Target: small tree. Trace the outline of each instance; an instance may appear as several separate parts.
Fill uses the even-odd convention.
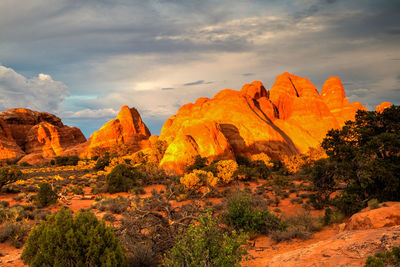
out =
[[[0,189],[4,186],[15,182],[23,178],[23,174],[18,168],[13,166],[14,167],[4,167],[0,168]]]
[[[119,164],[113,168],[111,172],[106,177],[106,181],[108,185],[108,191],[111,193],[126,192],[131,189],[138,184],[139,180],[142,176],[140,172],[133,167],[129,166],[125,164]]]
[[[54,192],[50,184],[48,183],[41,183],[39,186],[39,190],[37,195],[36,197],[37,205],[40,207],[45,207],[51,204],[53,204],[57,202],[57,200],[58,196],[57,196],[56,192]]]
[[[241,259],[246,253],[245,249],[241,246],[246,240],[246,236],[233,231],[229,234],[225,232],[219,227],[217,223],[209,211],[207,214],[198,218],[198,223],[190,225],[184,236],[179,240],[177,242],[167,255],[164,262],[165,266],[218,266],[239,266]]]
[[[22,258],[25,264],[31,266],[125,266],[126,262],[123,250],[111,227],[106,226],[103,221],[99,221],[95,215],[89,211],[79,212],[73,219],[71,210],[64,208],[57,213],[53,215],[32,230],[23,249]]]

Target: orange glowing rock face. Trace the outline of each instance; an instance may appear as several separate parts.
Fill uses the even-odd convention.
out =
[[[201,98],[194,103],[186,104],[179,109],[177,114],[170,117],[163,126],[159,139],[166,141],[169,145],[160,165],[166,169],[180,174],[184,172],[186,165],[190,163],[192,158],[197,155],[214,159],[233,159],[235,155],[240,154],[248,155],[260,153],[264,153],[274,159],[305,152],[311,147],[317,147],[329,129],[341,127],[346,120],[353,119],[357,110],[365,108],[358,103],[350,104],[345,97],[343,86],[338,78],[331,78],[325,83],[322,95],[319,94],[317,88],[307,79],[287,73],[278,76],[271,90],[267,91],[261,82],[257,81],[244,85],[240,91],[225,89],[216,94],[213,99]]]
[[[387,108],[389,108],[393,105],[389,102],[384,102],[380,104],[381,105],[376,106],[376,112],[381,112]]]
[[[116,145],[128,145],[134,152],[144,148],[151,146],[149,139],[150,135],[150,132],[142,120],[140,115],[135,108],[130,108],[127,106],[123,106],[115,119],[112,120],[103,125],[98,131],[94,132],[86,143],[74,148],[76,150],[71,153],[79,153],[81,157],[90,157],[96,153],[96,150],[101,149],[106,151]]]
[[[356,111],[360,109],[362,110],[366,110],[366,107],[359,102],[357,102],[350,104],[348,100],[345,96],[344,88],[340,79],[336,77],[331,77],[323,85],[321,93],[321,97],[325,103],[328,107],[331,113],[334,115],[340,126],[344,125],[344,122],[348,120],[354,120],[355,115]]]
[[[60,118],[48,113],[34,111],[27,109],[18,108],[0,112],[0,159],[12,159],[26,156],[21,160],[32,163],[29,159],[35,159],[34,163],[38,163],[38,159],[43,159],[60,155],[67,149],[81,143],[85,142],[86,139],[80,130],[75,127],[69,127],[63,124]],[[29,157],[24,155],[30,155]]]

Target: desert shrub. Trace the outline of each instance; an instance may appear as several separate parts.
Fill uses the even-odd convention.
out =
[[[302,204],[303,203],[303,199],[299,197],[295,197],[297,198],[292,198],[290,199],[290,203],[295,204],[293,203]]]
[[[292,156],[285,156],[282,158],[282,162],[286,169],[289,173],[294,174],[298,172],[306,163],[306,159],[304,155],[294,155]]]
[[[216,166],[217,168],[217,176],[220,182],[224,184],[227,184],[234,180],[235,176],[235,172],[236,172],[238,168],[238,163],[237,165],[236,161],[230,160],[222,160],[218,162]]]
[[[184,187],[187,190],[191,192],[209,192],[212,188],[216,186],[218,179],[210,172],[205,171],[201,170],[195,170],[192,172],[187,174],[180,178],[180,182]]]
[[[137,170],[142,174],[143,179],[142,179],[145,184],[164,183],[168,180],[168,176],[165,171],[161,168],[160,168],[158,164],[153,162],[148,162],[138,165],[140,166],[136,166]]]
[[[58,166],[67,166],[71,165],[75,166],[77,165],[79,161],[79,157],[75,155],[73,156],[59,156],[55,157],[55,164]]]
[[[130,267],[150,267],[157,266],[158,262],[157,257],[150,246],[141,244],[140,243],[134,248],[132,256],[128,256],[127,260]]]
[[[38,210],[34,210],[32,214],[34,219],[38,221],[45,220],[47,216],[51,214],[52,213],[48,210],[44,209],[36,209]]]
[[[64,207],[57,213],[52,215],[31,231],[23,250],[22,257],[24,263],[33,266],[125,266],[126,262],[123,250],[111,227],[106,226],[104,222],[98,220],[94,214],[87,211],[78,213],[75,217],[72,217],[72,212]]]
[[[246,166],[250,166],[251,162],[250,159],[247,158],[247,157],[240,155],[236,155],[236,157],[235,158],[238,165]]]
[[[325,208],[324,216],[322,217],[322,221],[323,225],[330,225],[334,223],[339,223],[343,221],[344,217],[344,216],[341,212],[337,211],[334,211],[330,208]]]
[[[168,143],[166,141],[160,140],[158,140],[152,144],[154,158],[156,159],[157,163],[159,163],[162,159],[168,147]]]
[[[262,179],[266,179],[270,177],[271,173],[271,172],[270,168],[266,165],[265,165],[264,161],[259,160],[257,161],[253,161],[248,164],[250,165],[239,165],[234,175],[235,176],[240,180],[249,181],[247,180]]]
[[[359,211],[363,208],[364,208],[366,203],[364,203],[359,195],[345,192],[340,195],[339,195],[332,200],[332,204],[337,207],[339,211],[340,211],[346,216],[350,216],[355,213]]]
[[[246,253],[245,249],[241,246],[246,242],[246,236],[242,234],[237,234],[235,230],[229,234],[225,232],[219,227],[217,222],[209,211],[206,215],[198,217],[198,223],[190,225],[183,237],[178,240],[174,246],[168,253],[164,262],[165,266],[240,266],[240,262],[242,258]]]
[[[257,161],[263,161],[266,166],[268,167],[272,167],[271,159],[267,154],[263,153],[258,153],[260,154],[255,154],[251,155],[250,159],[252,159],[250,160],[254,162]]]
[[[199,155],[198,155],[193,158],[193,163],[189,165],[186,169],[186,172],[190,172],[194,170],[199,170],[207,166],[207,163],[208,161],[206,157],[202,157]]]
[[[313,233],[319,231],[322,227],[318,219],[312,217],[309,211],[303,211],[291,216],[284,218],[284,222],[286,227],[283,231],[281,230],[274,231],[271,235],[271,237],[274,241],[278,242],[290,240],[296,238],[303,239],[307,239],[312,237]]]
[[[33,166],[27,162],[22,162],[18,164],[20,165],[18,166],[25,167]]]
[[[384,253],[377,253],[373,256],[368,256],[365,266],[366,267],[375,267],[396,266],[400,266],[400,247],[393,247],[391,251],[388,251]]]
[[[43,183],[39,184],[39,189],[38,193],[36,197],[36,202],[37,206],[41,207],[45,207],[52,204],[56,203],[57,201],[58,196],[57,196],[56,192],[54,192],[50,184],[48,183]]]
[[[76,195],[84,195],[84,191],[82,186],[72,186],[69,188],[72,193]]]
[[[195,218],[200,214],[199,207],[188,204],[182,206],[178,209],[172,209],[169,199],[157,193],[147,198],[135,198],[132,202],[135,209],[130,209],[124,213],[119,225],[116,226],[116,232],[123,246],[126,250],[128,258],[136,257],[135,255],[137,247],[140,244],[151,249],[154,254],[154,260],[159,261],[166,252],[174,246],[177,237],[181,235]],[[157,267],[157,264],[152,265]]]
[[[107,151],[104,155],[98,158],[95,165],[93,169],[96,170],[104,170],[106,166],[108,166],[110,164],[111,160],[110,154]]]
[[[5,208],[9,207],[10,203],[7,201],[1,200],[0,203],[0,208]]]
[[[368,201],[368,206],[372,211],[372,209],[376,209],[380,207],[379,205],[379,201],[376,199],[372,199]]]
[[[23,179],[23,174],[20,170],[20,169],[14,166],[10,166],[12,167],[1,167],[0,170],[0,189],[4,186],[8,184],[10,184],[22,179]]]
[[[113,222],[117,220],[116,219],[114,215],[110,213],[107,213],[103,215],[102,219],[105,221]]]
[[[129,166],[125,164],[119,164],[113,168],[111,172],[106,176],[106,182],[108,186],[108,191],[111,193],[123,192],[127,192],[135,186],[139,185],[139,181],[142,177],[140,172],[133,167]]]
[[[22,222],[5,222],[4,224],[0,226],[0,242],[2,243],[6,242],[6,241],[11,243],[14,247],[18,248],[22,247],[25,238],[29,230],[29,229],[28,225]]]
[[[130,204],[130,200],[121,196],[116,197],[118,198],[107,198],[100,200],[100,201],[93,204],[93,207],[101,211],[110,211],[110,212],[119,214],[124,212],[125,211],[126,211]]]
[[[223,216],[228,226],[232,226],[237,230],[242,230],[251,234],[255,234],[259,233],[266,234],[276,230],[283,230],[285,227],[280,218],[271,213],[265,208],[266,204],[262,203],[256,204],[255,199],[251,197],[251,195],[242,191],[237,191],[231,196],[227,198],[227,211]]]

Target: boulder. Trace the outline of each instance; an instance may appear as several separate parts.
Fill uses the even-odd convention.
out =
[[[392,203],[387,203],[385,208],[384,206],[379,208],[371,210],[368,209],[364,211],[355,214],[351,216],[344,229],[345,230],[352,230],[371,229],[375,229],[385,227],[400,225],[400,203],[396,202]]]
[[[273,267],[289,266],[294,267],[315,267],[317,266],[332,267],[344,266],[349,267],[364,266],[368,256],[373,255],[378,252],[384,252],[390,249],[394,246],[400,246],[400,226],[394,226],[394,227],[375,229],[342,232],[333,237],[326,240],[315,243],[299,249],[280,254],[266,261],[264,266]]]

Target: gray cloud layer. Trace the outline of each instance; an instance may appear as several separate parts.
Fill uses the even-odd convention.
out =
[[[187,0],[111,1],[43,0],[27,1],[22,4],[11,0],[2,0],[0,4],[0,62],[13,70],[34,87],[36,76],[40,73],[46,73],[55,79],[64,83],[64,87],[55,87],[54,94],[48,97],[51,101],[38,101],[38,109],[56,110],[72,123],[89,128],[83,118],[100,117],[99,121],[104,121],[115,114],[123,104],[138,107],[146,122],[153,125],[152,131],[158,133],[162,120],[175,113],[180,105],[202,96],[212,97],[218,90],[226,88],[240,89],[241,85],[257,79],[262,81],[268,89],[277,75],[285,71],[309,78],[319,89],[329,76],[339,76],[345,84],[346,93],[352,101],[361,101],[370,108],[384,100],[399,104],[400,34],[400,24],[397,17],[400,12],[400,3],[395,0],[356,0],[352,1],[336,0],[289,0],[277,1]],[[10,92],[32,91],[29,86],[11,87],[5,83],[3,78],[0,107],[4,109],[18,103]],[[65,84],[70,93],[67,97]]]

